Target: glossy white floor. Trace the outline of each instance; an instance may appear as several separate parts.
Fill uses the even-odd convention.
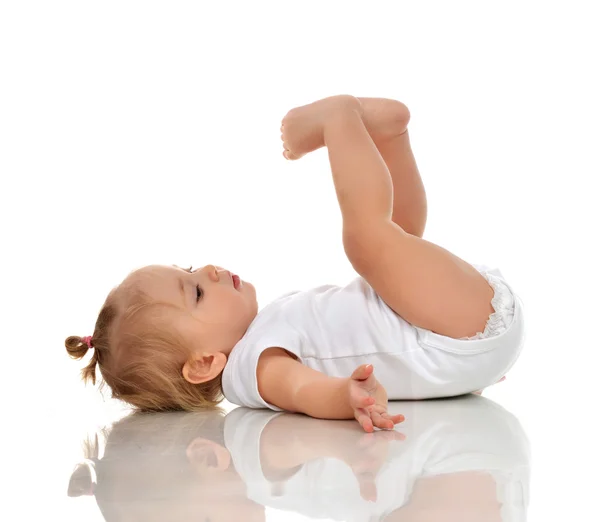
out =
[[[403,413],[407,419],[392,432],[363,433],[353,421],[322,421],[302,416],[226,406],[224,413],[131,415],[114,401],[101,402],[93,388],[73,399],[73,413],[19,415],[11,425],[13,440],[5,446],[11,477],[23,479],[24,488],[15,489],[12,501],[17,501],[26,521],[45,513],[60,514],[61,520],[112,521],[297,521],[320,520],[359,521],[523,521],[585,516],[595,508],[594,492],[598,481],[598,428],[593,415],[595,399],[579,394],[576,380],[561,380],[559,366],[549,363],[537,382],[522,377],[536,347],[532,347],[506,381],[486,390],[481,397],[474,395],[434,401],[392,403],[391,411]]]
[[[238,407],[225,414],[168,414],[129,416],[117,422],[107,434],[89,447],[87,458],[79,463],[69,478],[68,495],[85,498],[72,500],[72,508],[87,520],[101,512],[106,520],[235,521],[292,520],[384,521],[389,522],[424,520],[524,521],[530,498],[531,452],[529,438],[521,423],[512,413],[491,400],[473,395],[456,399],[394,404],[393,410],[405,414],[407,421],[393,432],[361,433],[354,422],[324,421],[301,416]]]

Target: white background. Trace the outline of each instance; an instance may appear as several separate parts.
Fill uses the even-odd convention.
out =
[[[93,498],[70,499],[65,496],[69,475],[80,456],[81,434],[121,415],[124,409],[78,381],[79,363],[69,359],[63,346],[66,335],[90,335],[106,293],[134,268],[153,263],[224,266],[255,285],[260,307],[287,291],[325,284],[346,284],[355,274],[342,249],[340,215],[324,149],[292,164],[281,156],[280,121],[289,109],[335,93],[388,97],[404,101],[411,110],[411,140],[428,195],[429,215],[425,237],[471,262],[499,267],[525,303],[528,336],[524,354],[505,381],[485,392],[519,417],[533,444],[530,520],[573,518],[593,512],[599,460],[596,406],[598,349],[598,211],[599,140],[598,22],[592,2],[337,2],[66,1],[32,2],[21,0],[0,3],[0,165],[2,373],[2,489],[10,501],[2,505],[15,521],[58,512],[62,520],[100,520]],[[278,513],[268,512],[269,520],[280,520]]]

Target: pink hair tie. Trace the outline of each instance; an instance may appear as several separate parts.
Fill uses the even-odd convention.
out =
[[[92,336],[86,336],[81,339],[83,343],[87,344],[87,345],[90,350],[93,346],[92,341]]]

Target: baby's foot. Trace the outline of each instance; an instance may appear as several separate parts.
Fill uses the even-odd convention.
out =
[[[332,112],[346,108],[353,108],[360,111],[360,103],[357,98],[347,95],[339,95],[322,99],[308,105],[298,107],[289,111],[283,119],[281,129],[281,138],[283,142],[284,150],[283,154],[286,159],[296,160],[308,153],[325,146],[323,131],[326,119]]]

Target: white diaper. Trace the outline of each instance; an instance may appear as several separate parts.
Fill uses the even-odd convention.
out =
[[[523,302],[499,270],[484,266],[473,265],[486,279],[495,291],[491,303],[495,311],[490,315],[484,330],[471,337],[464,337],[460,339],[445,336],[415,326],[417,344],[423,349],[423,361],[419,361],[422,366],[435,377],[435,384],[430,387],[411,390],[417,398],[426,398],[458,395],[482,389],[496,382],[509,371],[518,359],[525,342],[525,323]]]
[[[492,270],[482,265],[473,265],[486,279],[494,290],[494,295],[491,302],[495,312],[490,315],[485,327],[484,332],[478,332],[473,336],[460,338],[460,340],[473,340],[484,339],[494,337],[504,332],[513,321],[515,310],[515,300],[513,294],[503,280],[502,275],[498,269]]]

